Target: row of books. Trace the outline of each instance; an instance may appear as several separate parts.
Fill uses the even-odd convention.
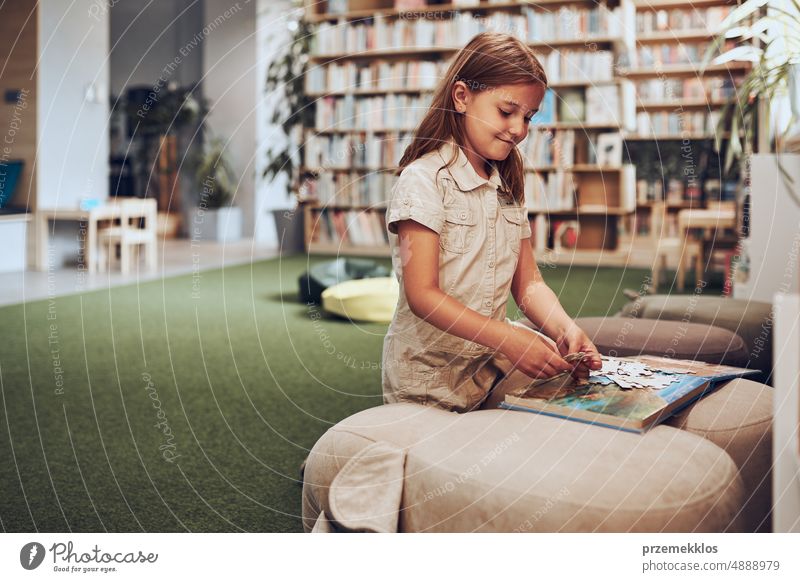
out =
[[[349,94],[342,96],[326,96],[316,102],[315,125],[316,129],[363,130],[405,130],[416,127],[430,106],[431,93],[421,95],[393,94],[374,96],[356,96]],[[619,125],[626,127],[633,127],[633,87],[630,83],[614,84],[601,84],[584,88],[564,89],[559,91],[557,96],[553,91],[548,90],[539,111],[533,119],[533,125],[546,125],[558,122]]]
[[[378,172],[361,173],[353,172],[321,172],[315,177],[304,180],[301,190],[303,198],[316,200],[320,205],[359,206],[378,207],[386,204],[388,195],[397,180],[397,176],[392,172]]]
[[[565,39],[572,39],[589,35],[619,35],[623,27],[622,12],[620,8],[610,9],[605,5],[600,5],[590,9],[579,7],[562,7],[557,10],[544,12],[529,6],[523,6],[521,15],[505,12],[496,12],[488,16],[475,16],[469,11],[457,12],[454,16],[483,21],[488,29],[514,31],[522,40],[541,41]],[[400,21],[424,26],[425,23],[451,21],[451,12],[437,12],[413,19],[401,14]],[[381,24],[381,32],[386,31],[396,20],[390,20]],[[403,10],[409,10],[423,6],[406,6]],[[478,2],[472,2],[463,6],[478,6]],[[374,20],[383,19],[378,13]],[[408,2],[405,4],[418,4],[418,2]],[[342,14],[335,11],[330,14]]]
[[[707,77],[703,78],[692,77],[683,79],[677,78],[651,79],[639,82],[636,86],[637,96],[642,103],[668,102],[682,100],[708,100],[713,101],[729,99],[735,95],[736,89],[742,82],[741,77],[732,78],[726,77]]]
[[[687,9],[683,8],[665,9],[655,11],[649,10],[637,11],[636,16],[636,33],[645,34],[657,32],[695,30],[707,30],[711,32],[717,31],[725,18],[729,15],[731,8],[727,6],[717,6],[708,8],[695,8]]]
[[[370,171],[397,167],[402,153],[411,142],[413,135],[409,132],[392,132],[376,135],[369,132],[323,135],[307,134],[304,146],[304,166],[310,170],[331,171],[346,169]],[[622,136],[617,132],[590,134],[568,130],[544,131],[532,125],[527,137],[518,147],[527,169],[536,169],[553,166],[563,168],[571,167],[579,159],[588,164],[596,164],[604,167],[619,166],[622,162]]]
[[[340,92],[356,90],[384,90],[409,89],[432,90],[443,76],[448,64],[443,61],[396,61],[377,60],[367,63],[362,63],[350,61],[313,67],[309,69],[306,75],[307,82],[306,91],[311,93]]]
[[[614,55],[611,51],[599,50],[565,49],[552,51],[540,59],[545,69],[550,84],[573,81],[613,81],[614,69]]]
[[[565,6],[551,12],[543,12],[527,6],[523,10],[525,21],[525,33],[524,37],[528,42],[545,41],[572,40],[576,38],[607,37],[618,37],[622,35],[624,21],[621,8],[609,9],[606,5],[602,4],[590,9]]]
[[[549,211],[570,210],[575,208],[576,190],[574,175],[570,172],[559,172],[543,174],[532,172],[525,173],[525,196],[527,209],[537,211]]]
[[[575,123],[586,122],[592,124],[606,124],[614,126],[632,127],[634,123],[634,86],[628,82],[604,84],[600,83],[584,87],[558,90],[557,96],[548,90],[538,113],[533,120],[535,124],[548,124],[559,122]]]
[[[548,131],[540,131],[533,127],[529,132],[528,137],[518,146],[521,154],[527,166],[535,168],[547,166],[567,167],[574,164],[575,156],[575,131],[567,130],[554,132]]]
[[[707,47],[707,44],[691,43],[660,43],[662,44],[640,45],[637,50],[637,66],[641,68],[650,67],[657,65],[690,64],[695,63],[701,63]]]
[[[325,129],[390,130],[402,130],[416,127],[430,107],[431,94],[413,95],[397,94],[363,97],[356,97],[350,94],[340,97],[326,96],[316,102],[315,127],[319,130]]]
[[[379,247],[388,245],[389,241],[384,219],[384,212],[378,211],[363,211],[336,209],[322,209],[313,216],[311,242],[322,244],[331,245]]]
[[[720,111],[700,111],[696,112],[686,111],[676,112],[670,111],[668,112],[638,112],[637,117],[637,132],[641,135],[662,135],[667,134],[674,135],[687,133],[696,134],[714,134],[721,115]]]
[[[520,152],[527,164],[535,168],[546,166],[567,167],[575,163],[577,158],[588,164],[596,164],[602,166],[619,166],[622,162],[622,137],[619,132],[589,131],[584,130],[580,132],[580,139],[576,141],[576,133],[572,130],[544,131],[537,125],[532,125],[526,140],[519,145]],[[608,121],[610,126],[620,122],[616,117],[613,121],[591,109],[585,116],[588,123],[603,123]],[[635,126],[635,116],[632,107],[625,107],[626,111],[624,115],[622,128],[633,130]],[[575,111],[578,106],[570,105],[568,94],[562,105]],[[575,120],[565,115],[567,121]],[[548,125],[539,120],[539,125]],[[559,121],[563,121],[563,117],[559,117]]]
[[[305,181],[302,188],[302,194],[307,199],[316,200],[319,204],[332,212],[340,209],[327,207],[356,206],[377,209],[385,206],[388,194],[398,178],[391,172],[372,173],[367,175],[343,172],[325,172],[316,177]],[[543,174],[527,171],[525,178],[525,191],[526,205],[529,210],[540,212],[553,212],[575,209],[580,185],[580,177],[567,170]],[[615,206],[633,209],[633,195],[628,196],[627,192],[634,189],[627,184],[627,173],[633,179],[633,172],[623,173],[620,189],[625,200],[613,201]]]
[[[451,18],[424,18],[388,20],[378,13],[369,21],[360,20],[352,23],[342,19],[335,23],[327,22],[319,23],[311,44],[312,54],[319,55],[346,53],[359,53],[367,51],[426,47],[453,48],[462,46],[478,33],[488,30],[501,30],[518,32],[517,25],[524,25],[525,20],[522,16],[503,13],[496,13],[484,19],[474,18],[471,13],[463,12],[455,15]]]
[[[664,181],[643,179],[637,180],[636,187],[637,193],[636,198],[638,204],[645,204],[660,201],[670,204],[689,204],[693,207],[701,207],[703,196],[709,201],[735,201],[737,189],[739,182],[734,179],[720,180],[716,178],[712,178],[687,180],[665,177]]]
[[[408,132],[389,133],[377,135],[370,132],[361,133],[322,135],[307,134],[304,144],[304,165],[308,168],[331,169],[341,168],[354,169],[374,169],[386,167],[396,167],[404,151],[411,142],[412,133]]]
[[[479,16],[466,12],[457,13],[450,18],[423,18],[388,20],[379,14],[367,21],[349,22],[343,19],[337,22],[322,22],[317,25],[317,31],[311,42],[311,54],[319,56],[346,53],[361,53],[366,51],[432,47],[443,48],[459,48],[480,32],[501,31],[515,36],[525,42],[545,42],[583,38],[590,40],[593,36],[614,37],[621,33],[621,20],[603,5],[591,10],[578,10],[565,7],[554,13],[544,13],[526,10],[526,14],[518,15],[502,12],[495,12],[487,16]]]
[[[392,172],[372,172],[365,174],[345,171],[341,172],[320,172],[317,176],[308,178],[303,182],[300,193],[304,199],[317,201],[321,206],[357,206],[375,208],[386,205],[388,195],[397,180],[397,176]],[[549,173],[525,172],[525,193],[527,206],[530,210],[545,211],[571,210],[575,208],[575,199],[580,179],[567,169]],[[621,190],[627,191],[628,186],[621,183]],[[632,208],[633,202],[619,202],[625,204]]]
[[[660,179],[654,180],[638,179],[636,185],[637,194],[636,198],[638,204],[645,204],[660,201],[670,204],[677,204],[690,203],[696,207],[700,207],[702,191],[698,179],[687,182],[677,178],[669,178],[665,176],[666,184]]]
[[[708,45],[707,43],[660,43],[654,44],[640,45],[637,50],[637,67],[644,68],[662,65],[675,65],[686,64],[699,65],[703,62]],[[723,50],[732,49],[736,42],[728,40]]]

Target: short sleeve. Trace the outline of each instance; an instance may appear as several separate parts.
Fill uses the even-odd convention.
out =
[[[386,221],[389,232],[397,235],[397,222],[404,220],[412,220],[440,234],[443,226],[444,218],[443,196],[440,192],[436,184],[434,173],[412,164],[402,171],[397,182],[392,189],[386,213]]]
[[[532,236],[532,230],[530,226],[530,218],[528,214],[527,209],[524,209],[523,216],[521,236],[522,239],[531,238]]]

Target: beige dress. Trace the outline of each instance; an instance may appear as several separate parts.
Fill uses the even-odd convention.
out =
[[[500,177],[495,169],[488,180],[479,176],[460,149],[450,141],[438,150],[425,155],[406,167],[392,191],[386,214],[394,270],[401,288],[397,309],[384,340],[382,378],[384,402],[410,401],[461,412],[478,408],[494,386],[511,367],[505,356],[479,344],[465,340],[441,330],[412,313],[403,290],[403,270],[398,247],[397,221],[411,219],[438,233],[440,238],[439,269],[439,285],[443,291],[471,309],[495,320],[506,320],[506,304],[519,256],[520,240],[531,236],[526,208],[515,203],[511,197],[498,192]],[[441,169],[450,159],[454,147],[459,155],[451,167]]]

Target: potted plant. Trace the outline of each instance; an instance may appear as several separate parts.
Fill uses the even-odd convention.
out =
[[[266,78],[265,91],[274,105],[270,122],[281,127],[287,139],[274,141],[267,152],[267,163],[262,176],[268,179],[274,179],[280,174],[285,174],[288,193],[298,202],[305,202],[303,183],[308,179],[315,179],[314,175],[301,170],[304,157],[304,129],[314,125],[315,99],[306,93],[306,75],[313,34],[312,25],[303,19],[302,3],[296,1],[297,7],[288,16],[286,25],[290,38],[269,66]],[[297,212],[293,209],[275,209],[273,213],[276,224],[277,237],[284,251],[304,251],[302,212]]]
[[[707,52],[705,63],[723,64],[732,61],[750,61],[753,65],[721,118],[716,144],[719,149],[726,124],[730,124],[730,138],[725,159],[725,169],[730,168],[734,160],[742,158],[753,135],[759,113],[767,117],[758,124],[762,131],[769,131],[770,109],[782,100],[789,105],[782,115],[782,127],[777,128],[774,147],[778,151],[800,151],[800,0],[748,0],[732,11],[722,24],[722,31]],[[742,41],[728,50],[721,50],[732,37]],[[764,106],[759,112],[759,100]]]
[[[219,138],[209,138],[203,149],[194,159],[196,192],[198,192],[198,198],[188,236],[193,240],[214,240],[220,242],[232,242],[240,239],[242,231],[242,209],[232,205],[235,197],[237,178],[227,157],[225,141]]]
[[[742,231],[741,244],[733,270],[736,274],[734,297],[771,297],[779,290],[777,286],[785,262],[783,240],[774,234],[784,227],[792,214],[787,207],[780,218],[760,212],[752,199],[764,193],[772,203],[780,204],[778,196],[784,196],[800,207],[797,180],[792,178],[784,162],[786,153],[800,153],[800,20],[800,0],[747,0],[733,10],[722,24],[722,29],[706,56],[705,62],[719,64],[736,60],[752,62],[752,66],[721,118],[716,144],[718,151],[726,122],[730,124],[730,137],[723,167],[727,170],[737,159],[746,182],[742,192],[740,209],[747,209],[741,221]],[[760,149],[757,156],[751,156],[754,131],[757,126],[761,137],[769,138],[769,147]],[[727,50],[720,50],[731,37],[741,41],[738,45]],[[774,179],[778,168],[778,184],[766,188],[768,192],[759,190]],[[760,276],[750,278],[750,265],[758,265]]]
[[[205,100],[195,94],[195,87],[179,87],[174,81],[163,86],[159,85],[130,88],[124,105],[128,120],[137,185],[144,195],[157,198],[159,214],[158,218],[160,235],[174,237],[180,227],[180,200],[179,161],[183,156],[180,150],[187,150],[191,145],[179,145],[179,136],[183,128],[191,128],[205,118],[207,107]]]

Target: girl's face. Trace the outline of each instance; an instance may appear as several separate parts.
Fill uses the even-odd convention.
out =
[[[464,82],[458,80],[453,90],[453,97],[456,111],[464,114],[464,119],[467,141],[465,154],[479,173],[485,166],[485,160],[501,161],[507,157],[515,146],[526,138],[531,117],[538,111],[545,92],[544,86],[540,83],[504,85],[484,90],[471,91]]]

